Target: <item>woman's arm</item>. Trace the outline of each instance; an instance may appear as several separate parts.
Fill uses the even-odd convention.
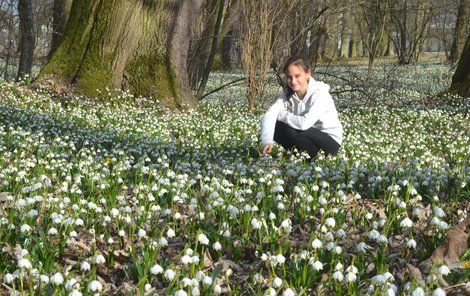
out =
[[[284,98],[279,98],[268,110],[264,115],[261,120],[261,139],[263,148],[267,144],[272,144],[273,142],[275,127],[278,116],[280,112],[286,109],[285,102]]]

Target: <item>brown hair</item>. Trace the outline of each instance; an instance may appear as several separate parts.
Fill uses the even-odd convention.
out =
[[[298,56],[291,56],[291,57],[287,59],[284,65],[283,69],[283,73],[285,74],[287,73],[287,69],[292,65],[298,66],[302,68],[305,72],[307,72],[311,69],[308,64],[306,60],[302,57]],[[289,97],[294,94],[294,91],[289,87],[287,83],[285,85],[285,91],[286,99],[287,99],[291,98]]]

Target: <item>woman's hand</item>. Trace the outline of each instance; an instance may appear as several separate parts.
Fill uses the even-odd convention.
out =
[[[273,145],[274,144],[268,144],[270,143],[266,144],[265,144],[262,149],[262,156],[266,156],[266,155],[271,153]]]

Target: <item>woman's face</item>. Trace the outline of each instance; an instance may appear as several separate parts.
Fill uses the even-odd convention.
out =
[[[302,96],[305,95],[306,91],[307,91],[308,79],[311,75],[311,71],[310,70],[306,71],[300,66],[293,64],[288,67],[286,72],[285,75],[287,82],[288,86],[295,92]]]

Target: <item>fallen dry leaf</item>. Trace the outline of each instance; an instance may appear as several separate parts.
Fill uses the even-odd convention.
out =
[[[420,264],[421,268],[427,272],[428,272],[435,262],[442,262],[446,265],[451,269],[461,267],[460,259],[459,258],[462,253],[467,250],[468,246],[467,242],[469,235],[467,229],[470,225],[470,217],[468,217],[460,223],[451,228],[447,233],[444,240],[434,251],[431,256]]]

